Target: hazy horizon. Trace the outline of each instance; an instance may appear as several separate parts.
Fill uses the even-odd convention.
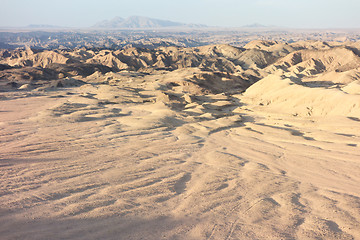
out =
[[[293,28],[360,28],[360,15],[356,14],[360,6],[360,1],[354,0],[343,0],[341,6],[336,0],[305,0],[301,1],[291,0],[224,0],[220,2],[213,0],[201,0],[193,1],[185,0],[181,2],[160,0],[150,1],[141,0],[135,2],[127,1],[105,0],[101,1],[95,0],[71,0],[55,1],[35,0],[31,1],[23,0],[5,0],[2,4],[3,12],[0,16],[0,27],[22,27],[34,24],[54,25],[65,27],[89,27],[103,20],[109,20],[118,16],[125,18],[134,15],[185,23],[202,24],[220,27],[237,27],[257,23],[265,25]]]

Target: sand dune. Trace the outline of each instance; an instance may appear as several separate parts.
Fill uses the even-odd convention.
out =
[[[360,239],[360,150],[360,104],[358,55],[355,51],[331,43],[307,42],[289,44],[274,42],[256,41],[241,49],[223,45],[196,48],[128,49],[113,51],[74,50],[68,53],[57,52],[71,61],[60,70],[52,63],[41,70],[52,68],[57,74],[62,73],[62,77],[32,80],[17,77],[16,84],[30,84],[32,89],[6,84],[13,81],[4,77],[14,74],[15,70],[26,72],[28,67],[1,70],[3,90],[0,94],[0,173],[0,239]],[[36,53],[13,53],[23,60]],[[82,72],[72,73],[74,64],[83,67]],[[324,65],[321,71],[313,71],[319,61]],[[3,57],[0,63],[12,65],[7,57]],[[297,61],[292,59],[300,52],[302,57]],[[299,73],[299,66],[306,68]]]
[[[267,105],[266,109],[277,107],[279,112],[292,114],[295,116],[315,116],[336,115],[352,117],[360,117],[360,94],[348,94],[351,92],[357,93],[359,87],[355,84],[347,85],[347,92],[342,91],[342,89],[338,88],[309,87],[297,81],[277,76],[270,75],[251,86],[245,93],[244,96],[249,98],[251,103],[256,103],[260,105]]]

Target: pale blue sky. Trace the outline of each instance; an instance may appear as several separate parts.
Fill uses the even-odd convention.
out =
[[[249,24],[256,23],[288,27],[305,28],[360,28],[360,0],[180,0],[87,0],[0,0],[0,26],[25,26],[31,24],[44,24],[77,27],[83,27],[92,26],[97,22],[117,16],[124,17],[136,15],[188,23],[206,24],[213,26],[220,26],[237,27]]]

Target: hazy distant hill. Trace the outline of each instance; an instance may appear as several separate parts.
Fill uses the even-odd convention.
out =
[[[26,28],[42,28],[46,29],[55,28],[64,28],[64,27],[52,25],[40,24],[29,24],[31,25],[27,25]]]
[[[115,27],[122,24],[120,23],[123,23],[125,19],[120,17],[116,17],[111,20],[106,20],[99,22],[92,27],[101,28],[117,28]]]
[[[132,16],[125,19],[124,19],[120,17],[116,17],[110,20],[106,20],[98,23],[93,26],[95,28],[122,28],[122,29],[126,28],[130,29],[135,28],[157,28],[178,27],[206,27],[205,25],[193,24],[187,24],[176,22],[165,20],[155,19],[146,17],[138,16]]]
[[[242,27],[247,28],[267,28],[271,26],[268,26],[257,23],[254,23],[254,24],[245,25]]]

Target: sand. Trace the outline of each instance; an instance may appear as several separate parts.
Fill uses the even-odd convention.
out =
[[[338,87],[310,87],[285,73],[276,72],[255,83],[242,94],[204,93],[194,86],[183,84],[184,76],[201,74],[201,70],[188,68],[169,72],[131,77],[113,74],[109,82],[109,75],[96,74],[82,79],[85,83],[80,86],[34,90],[2,91],[0,103],[0,239],[9,239],[327,239],[360,239],[360,97],[356,80],[347,85],[347,92]],[[164,90],[164,86],[170,82],[176,82],[171,90]]]
[[[163,103],[100,105],[87,97],[77,89],[67,89],[67,92],[56,92],[57,96],[32,96],[3,100],[1,106],[2,123],[1,128],[1,223],[0,232],[3,239],[219,239],[351,239],[360,237],[359,224],[360,136],[356,130],[360,128],[360,120],[342,117],[322,118],[304,118],[252,111],[249,106],[236,108],[236,119],[206,119],[188,123],[171,111]]]

